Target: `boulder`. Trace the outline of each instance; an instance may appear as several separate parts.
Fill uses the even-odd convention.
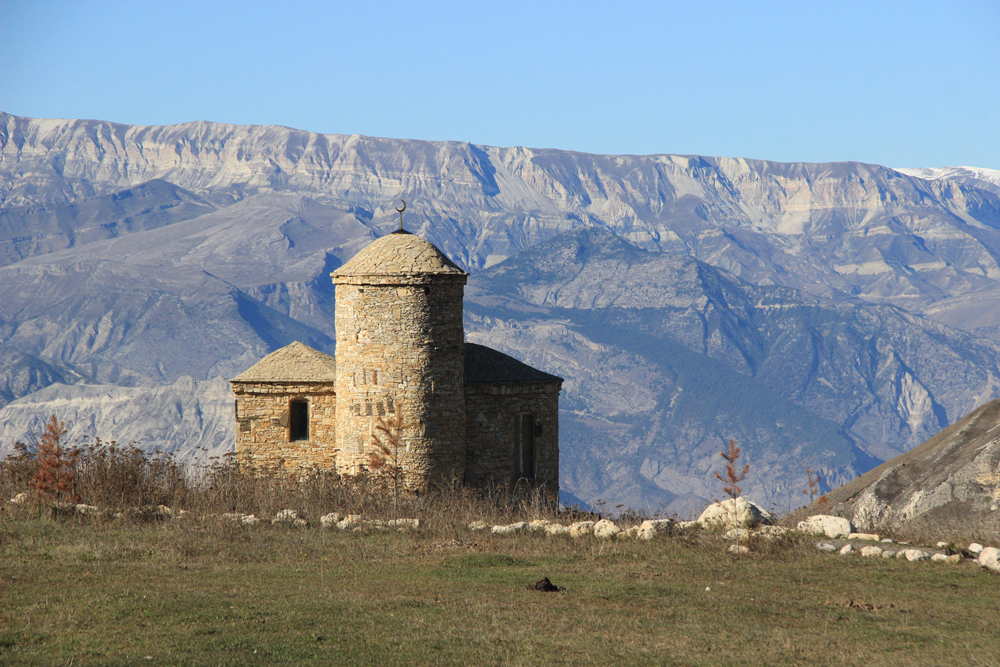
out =
[[[277,512],[275,516],[271,521],[272,525],[284,524],[285,525],[293,525],[298,518],[299,520],[299,514],[296,510],[284,509]]]
[[[861,553],[860,551],[862,557],[879,557],[882,555],[883,551],[879,546],[868,545],[861,548]]]
[[[673,533],[676,529],[676,524],[671,520],[665,518],[660,520],[647,520],[638,526],[636,533],[637,539],[648,541],[660,535],[668,535]]]
[[[993,547],[986,547],[979,554],[977,561],[981,566],[996,572],[1000,572],[1000,549]]]
[[[360,529],[362,522],[362,517],[359,515],[354,514],[345,516],[342,520],[337,523],[337,528],[342,530],[355,529],[361,530]]]
[[[850,555],[854,553],[855,549],[853,545],[847,544],[842,547],[839,551],[840,555]]]
[[[759,506],[741,497],[715,503],[706,508],[696,521],[704,527],[720,527],[726,529],[737,527],[746,527],[751,528],[762,524],[771,523],[772,519],[771,515]]]
[[[607,519],[603,519],[594,524],[592,531],[596,538],[606,540],[614,539],[622,530],[613,522]]]
[[[880,536],[876,534],[868,533],[851,533],[848,535],[848,539],[852,540],[871,541],[876,542],[880,541]]]
[[[750,553],[750,549],[744,545],[740,545],[734,544],[729,546],[728,551],[731,553],[742,554],[746,554]]]
[[[341,519],[341,515],[338,513],[330,513],[321,517],[320,522],[322,527],[328,529],[336,528],[338,523]]]
[[[900,552],[901,555],[911,562],[917,562],[927,560],[930,556],[928,553],[916,548],[909,548],[911,549],[906,549]],[[897,558],[901,556],[898,553]]]
[[[524,533],[527,531],[528,523],[526,522],[518,522],[507,525],[494,525],[491,530],[492,533],[498,535],[511,535]]]
[[[570,535],[571,531],[570,527],[555,523],[551,523],[544,528],[546,534],[550,536],[563,535]]]
[[[408,530],[417,530],[420,526],[420,520],[415,518],[401,518],[397,519],[389,520],[385,522],[386,527],[403,531]]]
[[[814,534],[821,534],[833,539],[848,537],[852,531],[852,526],[849,520],[839,517],[827,515],[815,515],[809,517],[805,520],[798,523],[797,527],[797,531]]]
[[[821,551],[828,552],[832,552],[837,551],[837,547],[833,544],[829,542],[820,542],[815,545]]]
[[[894,557],[896,554],[895,550],[888,549],[884,550],[883,550],[882,554],[881,554],[883,558],[888,559]]]
[[[545,533],[547,526],[552,525],[551,521],[544,519],[537,519],[529,522],[528,527],[529,532],[536,532]]]
[[[592,521],[582,521],[571,524],[570,529],[570,535],[575,538],[594,533],[593,532],[593,528],[596,522]]]
[[[983,545],[976,543],[971,543],[968,548],[968,551],[974,554],[980,554],[984,549]]]

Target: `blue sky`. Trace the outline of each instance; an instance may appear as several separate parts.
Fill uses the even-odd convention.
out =
[[[197,120],[247,124],[276,124],[319,132],[569,149],[597,153],[680,153],[815,162],[856,160],[898,167],[965,165],[1000,168],[1000,0],[911,1],[687,2],[281,2],[0,0],[0,111],[32,117],[91,118],[134,124],[169,124]]]

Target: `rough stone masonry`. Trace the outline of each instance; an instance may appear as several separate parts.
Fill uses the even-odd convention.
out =
[[[336,286],[336,358],[297,342],[272,353],[230,382],[236,397],[236,451],[242,460],[258,466],[331,469],[348,476],[370,467],[376,437],[388,440],[378,429],[401,415],[399,458],[406,485],[417,490],[457,480],[473,485],[524,483],[558,492],[558,402],[562,380],[489,348],[464,342],[463,291],[468,275],[425,239],[401,230],[376,240],[331,275]]]

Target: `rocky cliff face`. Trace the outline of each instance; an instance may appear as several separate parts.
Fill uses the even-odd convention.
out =
[[[827,495],[824,511],[851,518],[858,530],[877,531],[908,529],[927,529],[955,534],[990,534],[1000,528],[1000,400],[995,400],[976,409],[916,448],[883,464]]]
[[[296,339],[333,353],[332,270],[398,223],[392,200],[408,200],[407,228],[425,236],[473,274],[467,298],[467,335],[567,378],[563,434],[565,484],[580,497],[645,506],[711,497],[715,453],[731,436],[745,445],[759,476],[754,497],[786,506],[804,483],[805,466],[825,468],[830,482],[842,481],[916,445],[960,415],[999,395],[996,345],[973,335],[993,335],[999,323],[1000,193],[987,170],[909,173],[860,163],[800,164],[687,156],[600,156],[559,151],[315,134],[277,127],[243,127],[198,123],[167,127],[135,127],[95,121],[39,120],[0,115],[0,403],[18,399],[0,413],[0,422],[28,425],[9,411],[36,400],[39,389],[59,382],[64,400],[95,382],[146,391],[189,375],[198,381],[235,375],[275,348]],[[223,418],[204,428],[232,429]],[[109,422],[80,416],[89,425]]]

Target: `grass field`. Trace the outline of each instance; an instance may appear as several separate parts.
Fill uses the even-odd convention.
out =
[[[143,524],[48,517],[36,510],[8,505],[0,514],[0,665],[263,664],[288,663],[412,665],[647,664],[1000,665],[1000,578],[973,564],[914,563],[817,553],[810,538],[758,546],[750,556],[729,556],[723,539],[710,535],[664,538],[647,543],[521,535],[501,538],[442,524],[413,533],[360,533],[272,526],[240,527],[212,519]],[[525,589],[544,575],[566,590],[549,593]]]

